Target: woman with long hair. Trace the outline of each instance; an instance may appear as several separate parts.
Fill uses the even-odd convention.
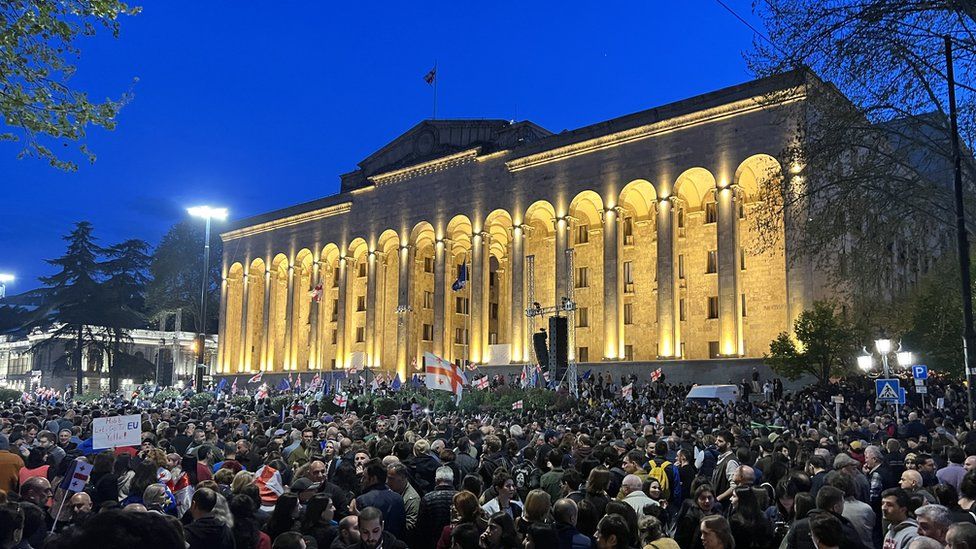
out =
[[[677,519],[674,538],[681,547],[692,547],[698,537],[701,520],[709,516],[717,514],[720,508],[717,504],[711,485],[703,483],[697,486],[692,498],[685,501]]]
[[[273,542],[277,536],[285,532],[298,530],[297,519],[299,515],[298,495],[291,493],[284,493],[278,498],[273,511],[264,529]]]
[[[485,531],[481,534],[480,541],[480,547],[483,549],[517,549],[521,547],[521,542],[519,534],[516,530],[514,521],[509,514],[503,511],[498,511],[489,518]]]
[[[261,531],[255,517],[255,512],[258,507],[252,498],[242,494],[237,494],[232,496],[229,502],[229,509],[234,518],[234,524],[232,531],[236,544],[236,549],[271,549],[271,539],[269,535]]]
[[[735,549],[736,545],[734,538],[732,536],[729,523],[725,518],[719,515],[711,515],[703,518],[699,525],[701,542],[703,549]]]
[[[114,468],[116,461],[116,457],[112,451],[105,451],[95,455],[91,477],[91,482],[94,488],[92,499],[96,507],[100,507],[104,502],[119,502],[118,476],[114,473]]]
[[[477,496],[471,492],[462,490],[454,495],[452,501],[452,517],[451,524],[445,526],[437,543],[437,549],[448,549],[452,547],[451,535],[454,529],[463,524],[470,524],[476,527],[480,533],[486,526],[486,519],[483,511],[478,502]]]
[[[318,547],[329,547],[338,535],[338,524],[334,519],[336,509],[329,494],[317,493],[307,503],[305,514],[301,526],[302,534],[311,536],[316,539]]]
[[[602,467],[593,468],[589,473],[585,485],[585,494],[583,500],[588,502],[593,508],[580,509],[581,520],[591,523],[595,526],[598,522],[606,513],[606,507],[610,500],[607,492],[611,479],[610,471]],[[591,513],[593,515],[583,518],[582,516],[584,512]]]
[[[729,518],[731,532],[737,546],[741,549],[765,549],[771,547],[774,540],[772,524],[760,509],[755,490],[750,487],[737,487],[731,496],[732,512]]]

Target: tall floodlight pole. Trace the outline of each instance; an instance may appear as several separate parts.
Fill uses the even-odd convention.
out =
[[[206,369],[205,356],[207,305],[207,292],[209,280],[209,264],[211,219],[223,220],[227,218],[228,212],[226,208],[215,208],[208,206],[197,206],[188,208],[187,212],[192,216],[205,219],[205,234],[203,268],[201,290],[201,311],[197,341],[197,366],[195,370],[195,390],[198,392],[202,391],[204,373]]]
[[[973,388],[974,370],[973,355],[976,351],[976,331],[973,324],[973,317],[970,255],[963,197],[961,159],[957,120],[957,113],[951,36],[944,36],[947,74],[951,139],[954,174],[954,186],[957,239],[957,250],[960,266],[964,331],[963,346],[969,421],[974,420]]]
[[[9,282],[13,282],[15,279],[14,275],[7,273],[0,273],[0,299],[3,299],[5,297],[6,285]]]

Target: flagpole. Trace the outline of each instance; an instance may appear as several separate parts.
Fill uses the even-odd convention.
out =
[[[436,120],[437,116],[437,80],[438,82],[437,73],[437,62],[435,59],[435,63],[433,71],[434,72],[433,85],[433,115],[432,119]]]

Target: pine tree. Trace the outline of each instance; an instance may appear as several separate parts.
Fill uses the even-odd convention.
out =
[[[136,376],[147,373],[138,367],[146,365],[139,363],[135,357],[123,351],[122,343],[130,341],[129,330],[146,326],[148,320],[145,310],[145,292],[149,280],[148,270],[151,259],[148,254],[149,246],[144,240],[131,239],[107,248],[104,252],[108,259],[102,264],[102,269],[107,277],[103,285],[103,295],[105,302],[104,328],[107,341],[105,347],[110,378],[110,391],[116,391],[119,378],[122,374]]]
[[[70,368],[76,371],[77,395],[82,393],[83,374],[81,367],[83,352],[99,345],[99,326],[103,323],[105,310],[103,306],[101,281],[103,268],[98,259],[104,251],[95,242],[92,224],[86,221],[75,223],[75,229],[63,238],[69,243],[64,256],[47,261],[61,270],[52,276],[39,278],[41,282],[48,287],[46,305],[47,321],[54,324],[56,328],[52,335],[38,346],[51,344],[68,335],[72,337]]]
[[[154,251],[150,268],[151,280],[147,293],[147,305],[152,315],[178,310],[182,311],[192,318],[194,331],[200,332],[200,295],[204,240],[204,232],[199,223],[184,221],[172,226]],[[216,290],[220,287],[222,246],[219,235],[212,233],[208,297],[207,331],[214,334],[219,314],[219,294]]]

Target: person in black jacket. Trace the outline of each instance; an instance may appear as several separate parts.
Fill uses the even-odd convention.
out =
[[[420,510],[418,524],[416,529],[415,542],[417,549],[434,548],[444,528],[450,523],[454,495],[458,492],[454,489],[454,472],[450,467],[442,466],[435,471],[435,488],[423,496],[420,503]]]
[[[360,542],[350,547],[358,549],[375,549],[379,547],[383,549],[407,549],[407,544],[398,539],[392,534],[384,529],[384,517],[382,512],[378,508],[372,507],[367,507],[359,512],[359,520]]]
[[[821,488],[816,499],[817,508],[813,510],[804,518],[797,520],[790,529],[784,541],[788,549],[816,549],[811,534],[811,522],[819,522],[828,516],[836,519],[841,524],[839,549],[865,549],[856,531],[850,521],[841,515],[844,504],[844,493],[839,489],[829,485]]]
[[[194,493],[189,511],[194,521],[185,527],[185,532],[188,549],[237,549],[231,529],[214,515],[213,510],[217,503],[217,493],[207,488],[201,488]]]

